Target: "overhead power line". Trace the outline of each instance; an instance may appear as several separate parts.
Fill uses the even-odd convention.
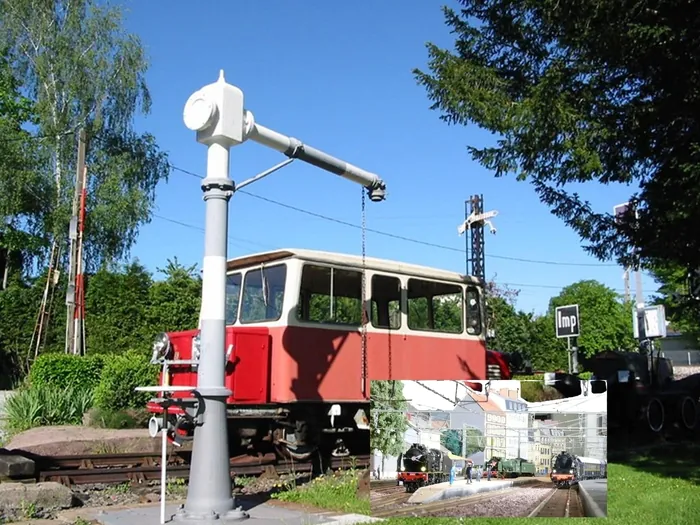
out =
[[[362,229],[361,225],[339,219],[291,205],[266,197],[261,196],[245,190],[238,190],[237,193],[241,193],[246,195],[268,203],[327,221],[332,222],[357,229]],[[559,266],[592,267],[617,267],[617,264],[607,263],[581,263],[563,262],[522,258],[490,254],[486,254],[487,257],[518,262]],[[465,250],[458,248],[434,243],[387,232],[366,227],[366,231],[379,235],[421,245],[455,252],[463,254]],[[200,179],[205,177],[189,170],[170,164],[170,168],[181,173]]]
[[[499,281],[498,284],[511,287],[534,288],[561,290],[570,285],[552,285],[525,283],[516,283]],[[206,231],[202,227],[167,217],[157,214],[153,214],[154,219],[155,218],[201,232]],[[228,236],[228,238],[233,244],[244,243],[259,246],[266,249],[281,249],[281,247],[264,244],[244,238]],[[617,292],[622,292],[625,290],[618,288],[610,288]]]

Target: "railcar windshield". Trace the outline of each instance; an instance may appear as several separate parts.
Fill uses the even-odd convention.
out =
[[[236,273],[227,275],[226,282],[226,307],[225,311],[226,325],[232,325],[236,323],[238,315],[238,309],[240,301],[240,296],[242,277],[242,273]]]

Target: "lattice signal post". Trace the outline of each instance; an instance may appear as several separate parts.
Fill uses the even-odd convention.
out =
[[[496,229],[493,225],[490,220],[498,215],[498,211],[495,210],[484,213],[483,204],[483,195],[473,195],[469,200],[465,201],[465,220],[463,224],[458,227],[458,233],[461,235],[467,232],[466,243],[467,274],[474,276],[485,282],[485,241],[483,233],[484,226],[488,225],[492,234],[496,234]]]

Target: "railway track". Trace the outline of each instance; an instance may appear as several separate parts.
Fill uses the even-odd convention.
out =
[[[578,486],[576,485],[567,489],[562,489],[554,488],[544,499],[527,517],[585,517],[582,504],[578,492]]]
[[[104,454],[69,456],[33,456],[38,472],[37,481],[57,481],[67,486],[100,483],[117,483],[129,481],[136,483],[161,479],[161,454],[144,453],[140,454]],[[231,476],[259,476],[266,472],[280,474],[312,472],[312,463],[279,462],[273,453],[255,456],[238,456],[230,459],[230,468]],[[189,475],[191,451],[172,453],[168,458],[167,477],[172,478],[188,479]],[[331,461],[330,468],[334,470],[345,468],[367,468],[369,464],[369,455],[355,457],[335,458]]]
[[[404,486],[397,486],[396,486],[395,482],[393,486],[375,487],[370,487],[370,505],[372,517],[390,507],[401,506],[407,503],[408,500],[412,494],[406,492]]]

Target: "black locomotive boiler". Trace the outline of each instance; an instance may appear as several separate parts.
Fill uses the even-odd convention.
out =
[[[397,481],[401,481],[406,488],[406,492],[413,492],[422,487],[444,482],[449,480],[449,476],[454,462],[449,458],[448,454],[439,450],[429,448],[421,444],[412,444],[407,451],[400,455],[398,459],[398,468]]]

